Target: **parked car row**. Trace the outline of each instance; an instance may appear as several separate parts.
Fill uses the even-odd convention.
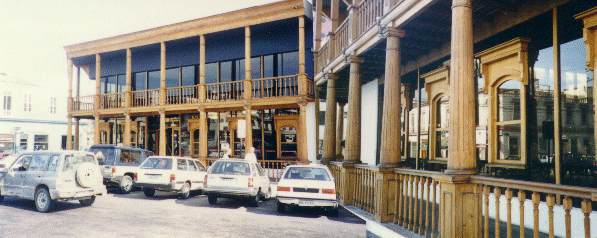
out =
[[[41,212],[49,212],[56,201],[78,200],[84,207],[92,205],[96,197],[107,193],[107,188],[116,187],[123,193],[129,193],[136,187],[140,188],[147,197],[155,196],[156,191],[175,192],[183,199],[188,199],[193,191],[201,192],[207,195],[209,204],[215,205],[219,198],[227,198],[248,200],[252,206],[258,206],[260,201],[274,197],[273,187],[265,170],[258,162],[239,159],[222,159],[215,161],[208,169],[196,159],[183,157],[161,156],[154,156],[151,152],[136,148],[106,145],[91,146],[88,152],[74,151],[46,152],[27,152],[5,158],[0,163],[0,202],[4,196],[11,196],[34,200],[36,209]],[[292,165],[286,168],[277,186],[278,212],[284,212],[290,207],[323,207],[332,215],[336,215],[338,207],[333,177],[327,167],[318,164]]]

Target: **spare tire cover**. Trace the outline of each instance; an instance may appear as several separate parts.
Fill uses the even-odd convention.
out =
[[[91,187],[97,184],[97,165],[96,165],[92,163],[83,163],[78,166],[76,173],[76,180],[78,184],[82,187],[87,188]]]

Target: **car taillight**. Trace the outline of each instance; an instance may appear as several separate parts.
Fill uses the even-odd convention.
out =
[[[290,192],[290,187],[280,186],[278,186],[277,189],[278,192]]]
[[[208,177],[206,174],[204,177],[204,187],[207,187]]]
[[[333,194],[337,193],[335,191],[335,189],[331,188],[333,189],[321,189],[321,193],[326,194]]]
[[[171,174],[170,177],[170,182],[172,182],[176,180],[176,175],[175,174]]]
[[[113,174],[117,173],[116,172],[116,167],[112,167],[111,172]]]
[[[248,178],[248,187],[253,187],[253,178]]]

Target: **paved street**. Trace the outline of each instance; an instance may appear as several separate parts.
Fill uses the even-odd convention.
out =
[[[219,198],[217,206],[209,206],[206,196],[196,196],[188,200],[179,200],[173,195],[159,192],[157,198],[147,199],[140,191],[127,195],[115,194],[99,197],[93,207],[82,207],[76,202],[60,202],[52,213],[44,214],[34,212],[34,204],[30,201],[7,198],[0,205],[0,237],[149,237],[344,237],[365,237],[365,223],[342,208],[337,218],[326,217],[322,212],[314,210],[296,211],[281,215],[276,212],[275,199],[261,203],[258,208],[247,207],[246,203]]]

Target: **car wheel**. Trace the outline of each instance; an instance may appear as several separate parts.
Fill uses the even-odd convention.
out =
[[[133,180],[130,176],[126,175],[127,176],[123,176],[121,180],[119,185],[121,193],[127,194],[131,192],[133,187]]]
[[[181,189],[180,196],[181,199],[188,199],[190,196],[191,190],[191,186],[188,182],[184,184]]]
[[[52,208],[54,204],[54,202],[51,198],[51,197],[47,188],[38,188],[35,193],[35,197],[34,195],[36,210],[39,212],[45,213],[50,211]]]
[[[96,197],[94,196],[90,197],[92,198],[87,199],[79,200],[79,203],[83,206],[91,206],[94,202]]]
[[[217,202],[217,195],[215,194],[208,194],[208,203],[211,205],[215,205]]]
[[[286,211],[286,204],[282,203],[278,201],[277,204],[277,212],[280,213],[285,213]]]
[[[154,197],[155,193],[155,189],[145,188],[144,187],[143,191],[146,197]]]
[[[332,217],[338,217],[339,213],[339,208],[337,207],[333,207],[335,208],[328,208],[326,214],[327,212],[327,216]]]

